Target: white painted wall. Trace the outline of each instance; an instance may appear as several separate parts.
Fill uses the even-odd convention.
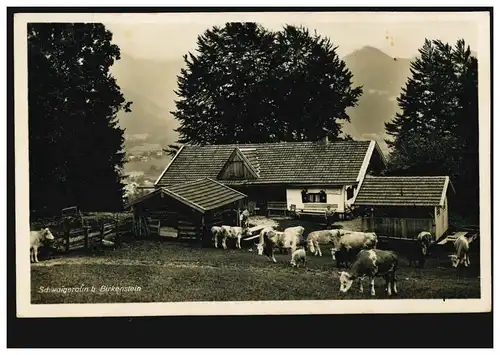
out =
[[[438,238],[443,235],[443,234],[448,228],[448,205],[447,198],[445,198],[444,201],[444,206],[440,208],[439,209],[439,215],[437,214],[438,208],[439,207],[435,207],[434,212],[435,212],[436,230],[436,238]]]
[[[318,193],[322,190],[326,191],[327,197],[327,204],[337,205],[337,207],[333,206],[339,212],[344,212],[344,205],[346,196],[345,191],[345,186],[335,188],[307,188],[309,193]],[[290,209],[290,205],[294,204],[298,210],[303,209],[304,205],[302,201],[302,197],[301,192],[304,189],[301,188],[297,189],[286,189],[287,205]]]

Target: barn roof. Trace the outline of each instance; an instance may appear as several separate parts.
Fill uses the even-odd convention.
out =
[[[369,176],[367,175],[362,182],[353,204],[360,206],[364,205],[373,206],[442,206],[449,186],[453,187],[448,176]]]
[[[159,193],[163,193],[201,212],[204,212],[218,208],[247,197],[246,195],[242,193],[209,178],[204,178],[195,180],[189,182],[168,187],[161,187],[152,192],[133,201],[128,206],[137,204]]]
[[[221,170],[237,148],[246,158],[256,173],[256,177],[252,179],[219,181],[229,185],[246,184],[281,184],[285,183],[294,184],[349,184],[356,183],[365,172],[368,164],[374,152],[378,153],[384,164],[385,159],[376,141],[335,141],[330,143],[318,142],[292,142],[218,145],[192,146],[184,145],[177,153],[156,181],[154,186],[170,186],[183,182],[206,177],[216,180]]]

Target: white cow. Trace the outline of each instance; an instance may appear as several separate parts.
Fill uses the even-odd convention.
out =
[[[316,231],[309,233],[306,239],[310,252],[316,255],[322,256],[321,247],[320,249],[320,244],[327,245],[336,245],[341,235],[341,230],[335,229],[329,230],[322,230]]]
[[[299,248],[292,253],[292,259],[290,263],[293,267],[298,267],[298,266],[301,262],[304,266],[305,268],[306,264],[306,252],[304,248]]]
[[[241,238],[244,237],[251,236],[251,231],[247,228],[240,227],[234,226],[228,226],[222,225],[224,226],[221,226],[223,232],[222,235],[222,245],[224,249],[227,249],[226,241],[228,238],[231,239],[236,239],[236,247],[241,250]]]
[[[216,226],[211,227],[212,239],[214,243],[215,248],[218,248],[218,242],[219,238],[222,240],[224,233],[224,229],[223,231],[222,227]]]
[[[335,244],[331,251],[332,259],[337,261],[338,268],[343,263],[346,267],[348,262],[352,262],[360,251],[364,249],[372,249],[376,248],[377,242],[377,237],[375,233],[371,232],[347,232],[339,238],[335,240]]]
[[[262,230],[259,237],[259,243],[257,244],[258,254],[262,256],[263,252],[267,257],[269,259],[276,263],[277,262],[274,256],[274,248],[279,247],[290,250],[292,255],[301,241],[304,230],[305,229],[301,226],[285,228],[284,232],[279,232],[270,227],[267,227]]]
[[[368,276],[371,288],[371,295],[375,297],[374,279],[378,276],[384,277],[386,281],[386,287],[387,295],[391,296],[392,293],[397,294],[396,275],[396,271],[398,264],[398,257],[396,253],[392,251],[381,250],[377,249],[373,249],[369,250],[361,250],[357,256],[355,261],[351,266],[348,271],[339,272],[340,287],[340,291],[345,293],[349,290],[356,279],[359,279],[360,288],[360,292],[363,293],[363,287],[362,282],[364,277]]]
[[[30,261],[35,263],[39,263],[38,256],[38,251],[40,247],[44,245],[48,241],[52,241],[55,239],[51,231],[47,228],[43,228],[38,231],[30,231]]]
[[[455,254],[449,255],[451,259],[452,265],[454,267],[458,267],[458,265],[462,264],[466,267],[470,266],[469,251],[469,246],[470,242],[468,238],[464,236],[460,236],[454,241]]]

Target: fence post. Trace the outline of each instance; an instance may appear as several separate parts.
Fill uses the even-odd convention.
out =
[[[89,229],[87,225],[83,225],[84,237],[85,249],[88,250],[89,248]]]
[[[104,237],[104,221],[102,218],[100,221],[100,233],[98,242],[101,243],[102,243],[102,241]]]
[[[66,247],[66,252],[69,252],[70,250],[70,229],[66,218],[65,220],[64,218],[63,223],[64,234]]]
[[[119,233],[119,229],[118,216],[116,216],[115,221],[115,243],[116,245],[119,241],[120,236]]]

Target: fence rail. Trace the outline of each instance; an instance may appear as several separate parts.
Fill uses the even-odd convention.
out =
[[[101,245],[104,239],[108,240],[111,239],[114,244],[119,243],[124,236],[131,233],[132,229],[132,219],[128,217],[114,217],[84,216],[76,217],[63,215],[62,217],[54,221],[49,225],[43,224],[49,227],[55,238],[55,246],[58,251],[63,251],[67,252],[81,248],[88,249]],[[38,228],[36,223],[31,227]]]
[[[410,239],[414,239],[421,231],[428,231],[433,234],[435,233],[433,225],[434,221],[433,219],[396,218],[383,217],[362,217],[362,226],[365,231],[372,231],[379,235],[395,238]]]

